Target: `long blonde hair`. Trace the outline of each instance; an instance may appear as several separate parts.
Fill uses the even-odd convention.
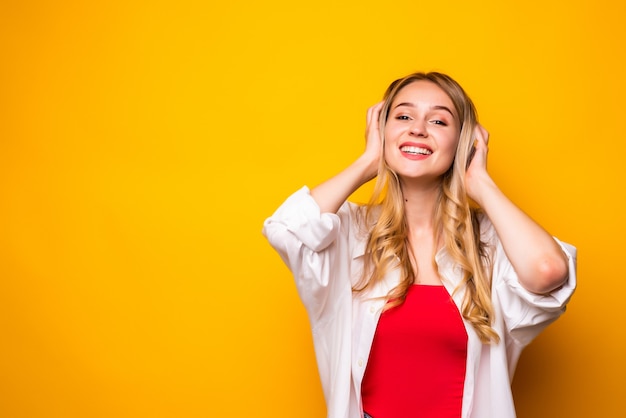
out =
[[[386,91],[380,115],[380,131],[384,141],[384,131],[392,102],[400,90],[411,83],[422,80],[432,82],[443,90],[451,99],[461,123],[460,137],[453,163],[443,176],[440,193],[435,210],[435,224],[443,226],[435,232],[435,242],[443,241],[446,249],[463,275],[460,285],[465,287],[465,293],[460,313],[474,328],[483,343],[500,340],[492,325],[494,312],[491,300],[491,264],[487,255],[485,244],[481,242],[477,215],[479,209],[472,206],[465,189],[465,175],[473,144],[473,133],[477,123],[477,113],[471,100],[459,84],[447,75],[435,72],[425,73],[414,73],[393,82]],[[389,269],[399,266],[402,281],[387,295],[385,310],[403,303],[409,288],[415,281],[416,274],[411,261],[403,197],[398,176],[390,169],[381,154],[376,185],[365,213],[365,224],[373,226],[370,230],[366,248],[366,255],[362,280],[353,289],[358,292],[369,288],[382,280]],[[432,261],[437,270],[434,255]]]

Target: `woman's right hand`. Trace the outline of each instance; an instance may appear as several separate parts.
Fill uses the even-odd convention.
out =
[[[373,179],[377,174],[379,161],[382,151],[382,138],[379,127],[379,123],[380,113],[384,103],[381,101],[368,109],[367,114],[365,138],[366,136],[366,146],[362,158],[365,158],[369,162],[368,166],[370,171],[368,178]]]
[[[379,127],[379,118],[383,103],[381,102],[369,108],[367,114],[366,141],[365,151],[349,166],[333,177],[312,189],[311,190],[311,195],[318,205],[322,213],[336,213],[349,196],[365,183],[371,180],[377,176],[379,163],[382,151],[382,140]]]

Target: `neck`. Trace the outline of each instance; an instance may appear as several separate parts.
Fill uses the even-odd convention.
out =
[[[429,185],[411,186],[404,184],[402,188],[405,210],[405,214],[409,231],[414,230],[433,229],[435,208],[436,204],[441,192],[441,183],[432,183]]]

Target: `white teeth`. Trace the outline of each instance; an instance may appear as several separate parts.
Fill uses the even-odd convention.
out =
[[[413,146],[404,146],[400,148],[401,151],[406,153],[418,155],[417,154],[429,155],[433,152],[427,149]]]

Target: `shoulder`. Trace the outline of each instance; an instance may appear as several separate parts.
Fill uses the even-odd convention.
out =
[[[480,239],[483,244],[492,246],[498,243],[498,237],[495,228],[488,216],[480,209],[472,209],[472,215],[475,220],[475,222],[478,226],[480,234]]]
[[[367,205],[346,201],[340,208],[337,213],[337,215],[340,219],[343,228],[357,239],[363,239],[368,235],[371,228],[371,214]]]
[[[356,260],[365,254],[365,251],[372,229],[378,220],[380,212],[380,207],[346,201],[340,208],[336,215],[339,217],[341,228],[341,234],[347,239],[347,243],[352,259]]]

